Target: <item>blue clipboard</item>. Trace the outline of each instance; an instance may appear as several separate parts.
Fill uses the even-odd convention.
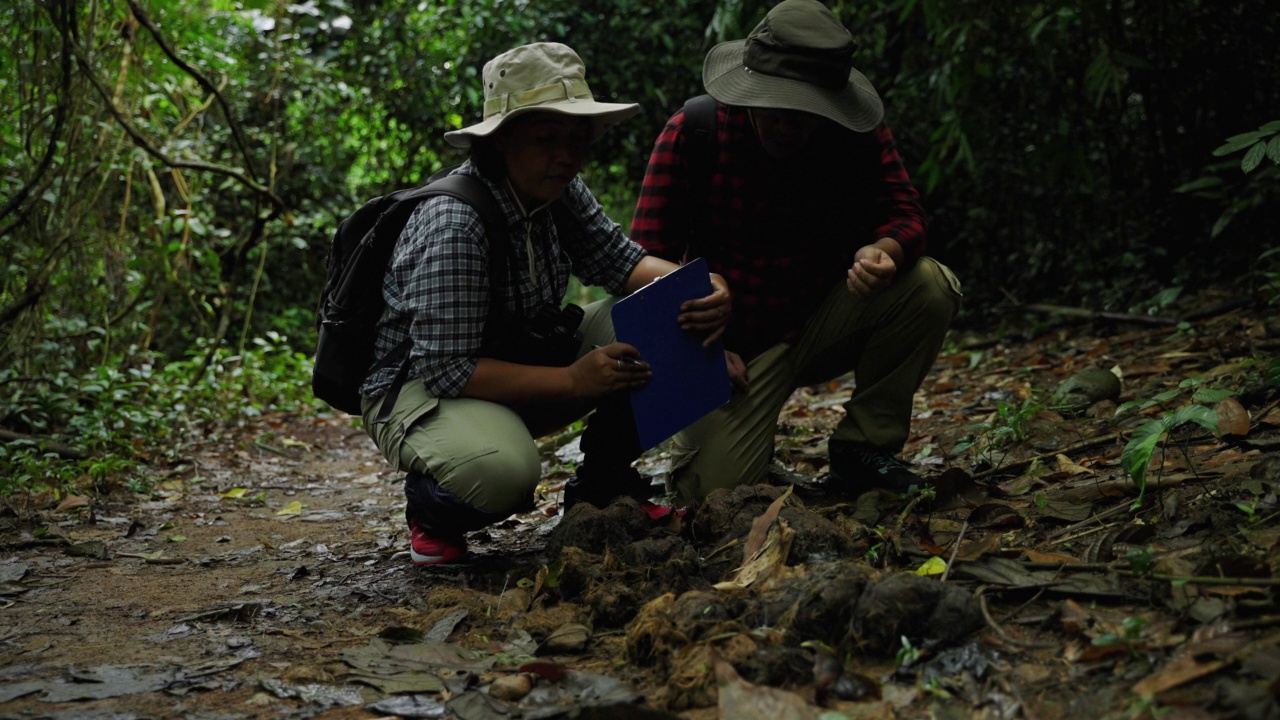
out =
[[[650,364],[653,374],[652,381],[632,393],[631,400],[642,447],[647,450],[679,432],[729,400],[731,391],[722,343],[718,341],[707,347],[702,347],[703,335],[682,330],[677,320],[682,302],[710,295],[712,291],[705,259],[698,257],[614,304],[611,314],[617,340],[636,346],[642,359]]]

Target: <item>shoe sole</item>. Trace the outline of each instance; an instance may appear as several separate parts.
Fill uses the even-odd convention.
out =
[[[410,548],[410,556],[413,563],[417,566],[426,566],[448,564],[455,562],[465,557],[465,553],[460,553],[453,555],[446,554],[438,555],[422,555]]]

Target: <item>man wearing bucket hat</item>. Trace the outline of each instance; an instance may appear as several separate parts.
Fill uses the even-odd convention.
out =
[[[829,9],[815,0],[785,0],[772,9],[745,40],[718,44],[705,58],[702,81],[715,102],[714,124],[700,135],[688,106],[671,118],[655,143],[632,224],[632,238],[652,254],[676,261],[702,256],[735,287],[733,311],[724,339],[736,390],[730,402],[675,437],[670,484],[683,501],[696,501],[714,489],[764,481],[772,457],[777,416],[794,389],[854,372],[856,389],[844,406],[846,413],[828,440],[832,484],[843,493],[879,488],[902,492],[923,482],[897,455],[908,438],[913,396],[932,364],[960,302],[960,286],[950,269],[923,255],[926,219],[883,116],[882,100],[866,77],[851,66],[855,41]]]
[[[464,535],[530,506],[542,465],[533,439],[594,412],[580,443],[585,457],[568,495],[600,505],[623,493],[646,499],[654,492],[631,465],[641,451],[625,391],[645,384],[652,374],[630,345],[615,342],[609,312],[613,302],[679,266],[646,253],[612,222],[578,176],[589,145],[609,126],[637,113],[637,105],[596,102],[586,81],[583,63],[570,47],[557,43],[536,43],[514,48],[483,66],[484,104],[482,121],[444,135],[453,146],[470,149],[470,159],[453,171],[480,179],[497,201],[509,230],[505,272],[490,271],[489,254],[500,252],[473,206],[450,196],[431,196],[415,208],[395,246],[382,286],[387,308],[378,324],[375,359],[385,358],[408,339],[412,341],[403,365],[374,370],[361,388],[365,425],[376,445],[396,468],[407,472],[405,488],[412,560],[419,565],[453,562],[466,554]],[[497,351],[514,326],[530,327],[549,318],[568,340],[567,367]],[[683,306],[678,320],[689,330],[718,338],[732,307],[724,280],[712,275],[713,294]],[[599,285],[616,297],[588,305],[579,318],[560,310],[571,270],[586,285]],[[528,332],[515,345],[530,344]]]

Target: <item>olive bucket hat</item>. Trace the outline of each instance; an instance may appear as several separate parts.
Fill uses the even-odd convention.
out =
[[[707,92],[721,102],[731,105],[804,111],[822,116],[854,131],[865,132],[874,129],[883,119],[883,103],[869,80],[851,65],[856,44],[852,36],[827,7],[816,0],[785,0],[772,9],[746,39],[721,43],[708,52],[703,69],[703,81]]]
[[[602,103],[596,101],[585,79],[585,67],[579,56],[569,46],[552,42],[542,42],[517,47],[494,58],[484,65],[482,73],[484,102],[483,121],[445,134],[445,138],[451,145],[462,148],[470,147],[473,137],[489,136],[510,119],[534,111],[552,112],[593,119],[594,136],[597,140],[607,127],[635,115],[640,110],[637,104]]]

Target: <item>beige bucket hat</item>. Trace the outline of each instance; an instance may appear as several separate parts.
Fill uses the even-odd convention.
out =
[[[720,43],[709,52],[704,62],[703,79],[707,92],[721,102],[731,105],[804,111],[825,117],[855,131],[866,132],[876,127],[883,119],[883,103],[869,80],[851,65],[856,44],[852,36],[827,7],[816,0],[784,0],[770,11],[745,40]]]
[[[595,138],[599,138],[607,127],[635,115],[639,110],[638,104],[601,103],[596,101],[585,79],[585,67],[579,56],[569,47],[561,43],[543,42],[516,47],[494,58],[484,65],[482,73],[484,88],[483,121],[445,134],[445,139],[454,147],[469,148],[473,137],[487,137],[512,118],[534,111],[551,112],[591,118],[594,122]]]

